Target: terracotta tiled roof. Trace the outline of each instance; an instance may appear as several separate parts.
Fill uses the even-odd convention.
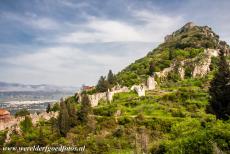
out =
[[[10,115],[10,112],[4,109],[0,109],[0,116],[6,115]]]

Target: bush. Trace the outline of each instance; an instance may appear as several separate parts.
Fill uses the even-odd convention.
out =
[[[15,117],[20,117],[30,115],[30,112],[26,109],[22,109],[20,110],[15,113]]]
[[[118,122],[121,126],[122,125],[128,124],[132,122],[132,119],[126,116],[124,116],[120,118],[119,117]]]

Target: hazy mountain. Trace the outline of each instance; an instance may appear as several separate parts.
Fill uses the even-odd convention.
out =
[[[0,82],[0,92],[10,92],[15,91],[13,92],[18,91],[30,91],[34,92],[38,91],[51,92],[74,92],[78,90],[80,88],[78,87],[70,86],[72,87],[63,86],[47,85],[46,84],[36,85],[31,85],[15,83]]]

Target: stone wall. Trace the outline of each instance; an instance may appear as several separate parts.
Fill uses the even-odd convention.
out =
[[[5,142],[7,143],[10,142],[10,136],[14,131],[20,134],[21,130],[20,129],[20,122],[24,120],[24,117],[18,117],[16,118],[12,117],[9,121],[5,122],[1,121],[0,124],[0,131],[8,130],[7,131],[6,138]],[[57,118],[56,117],[58,116],[58,112],[51,112],[49,113],[43,112],[39,114],[33,113],[35,114],[30,114],[30,116],[32,120],[33,125],[35,125],[38,121],[42,119],[47,120],[48,120],[53,117]]]
[[[131,90],[135,91],[138,95],[139,97],[144,96],[145,96],[145,92],[146,88],[144,85],[133,85],[131,88]]]
[[[146,87],[147,85],[146,89],[149,90],[154,90],[156,87],[157,83],[154,78],[154,76],[149,76],[146,82]]]
[[[111,102],[113,99],[114,94],[124,92],[128,92],[130,91],[128,87],[122,87],[116,86],[110,91],[109,89],[107,92],[92,94],[94,95],[88,95],[90,102],[91,106],[93,107],[97,106],[100,100],[103,100]]]

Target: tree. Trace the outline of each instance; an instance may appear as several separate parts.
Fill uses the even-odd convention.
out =
[[[39,126],[39,130],[38,139],[38,145],[43,146],[47,145],[46,144],[45,137],[42,126]]]
[[[49,103],[46,109],[46,111],[48,114],[51,110],[51,105]]]
[[[211,97],[209,101],[210,103],[208,111],[210,112],[216,115],[218,119],[222,119],[226,120],[229,119],[230,113],[230,72],[229,65],[224,56],[225,50],[222,48],[220,51],[219,58],[220,58],[218,71],[217,72],[214,77],[214,78],[211,82],[209,90],[209,93]]]
[[[149,70],[149,75],[152,76],[154,75],[155,69],[155,65],[152,61],[152,63],[150,63]]]
[[[79,116],[78,116],[80,121],[84,123],[88,123],[87,122],[89,118],[89,115],[92,114],[92,108],[88,97],[85,93],[82,97],[82,102],[81,107],[79,112]]]
[[[52,107],[50,110],[51,111],[55,112],[60,111],[60,105],[57,101]]]
[[[109,88],[109,84],[107,80],[106,81],[105,77],[101,76],[96,87],[96,90],[99,92],[106,92]]]
[[[25,116],[25,119],[20,123],[21,129],[24,133],[28,133],[29,132],[32,130],[32,124],[33,126],[31,118],[29,116]]]
[[[112,72],[112,70],[109,70],[109,72],[107,76],[107,80],[108,82],[111,86],[114,85],[116,81],[115,76]]]
[[[74,103],[70,101],[67,101],[66,104],[67,109],[69,117],[69,123],[71,127],[72,127],[76,126],[77,122],[77,114]]]
[[[70,128],[69,116],[66,104],[63,100],[60,104],[60,111],[59,115],[58,120],[59,131],[62,136],[66,136],[66,135]]]
[[[30,112],[26,109],[22,109],[20,110],[15,113],[15,117],[20,117],[30,115]]]

